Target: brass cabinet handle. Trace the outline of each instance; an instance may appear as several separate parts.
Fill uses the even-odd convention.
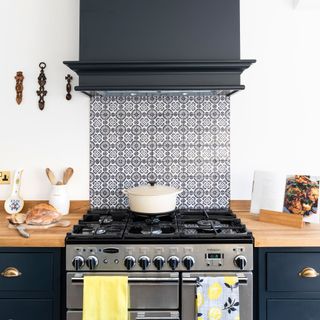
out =
[[[7,267],[2,273],[1,271],[1,275],[4,277],[9,278],[17,277],[21,276],[22,273],[17,269],[14,267]]]
[[[300,273],[299,271],[299,276],[305,278],[314,278],[319,276],[319,273],[314,269],[310,267],[308,267],[304,268]]]

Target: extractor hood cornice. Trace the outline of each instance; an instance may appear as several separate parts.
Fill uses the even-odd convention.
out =
[[[124,61],[109,62],[99,61],[65,61],[64,63],[79,75],[79,85],[74,90],[83,91],[91,95],[98,91],[116,91],[163,90],[177,90],[181,91],[188,90],[228,90],[232,93],[245,88],[240,83],[240,76],[244,70],[250,67],[257,60],[215,60],[213,61],[162,61],[158,62]]]
[[[123,72],[138,71],[136,72],[145,71],[149,72],[164,71],[178,71],[182,72],[191,71],[202,71],[207,72],[211,71],[234,72],[242,72],[256,62],[256,60],[223,60],[219,61],[215,60],[216,61],[182,61],[149,62],[131,61],[108,62],[86,61],[64,61],[64,63],[78,73],[95,72],[105,72],[112,71]]]

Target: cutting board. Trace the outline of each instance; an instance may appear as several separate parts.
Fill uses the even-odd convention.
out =
[[[61,220],[63,221],[58,221],[58,222],[46,225],[35,225],[25,224],[21,224],[22,227],[27,230],[28,229],[41,230],[48,229],[54,227],[66,227],[70,226],[71,222],[68,220]],[[16,228],[15,225],[9,223],[8,226],[10,229],[14,229]]]

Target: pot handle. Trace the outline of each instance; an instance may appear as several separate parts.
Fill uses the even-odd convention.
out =
[[[156,182],[155,180],[151,180],[153,181],[148,181],[148,184],[150,184],[150,186],[155,186]]]

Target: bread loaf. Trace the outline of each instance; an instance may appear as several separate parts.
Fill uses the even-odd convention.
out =
[[[35,206],[27,212],[26,221],[27,224],[46,225],[54,223],[60,220],[62,215],[58,212],[57,212],[56,208],[49,204],[44,203]]]

